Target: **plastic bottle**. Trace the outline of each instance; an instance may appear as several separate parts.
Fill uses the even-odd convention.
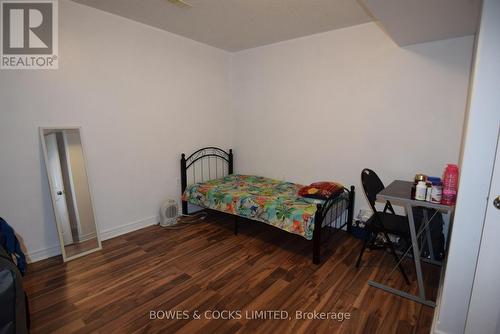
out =
[[[427,187],[425,182],[423,181],[419,181],[416,187],[415,198],[417,200],[425,201],[426,197],[426,193]]]
[[[442,197],[442,185],[440,181],[439,183],[435,184],[433,184],[431,192],[431,202],[436,203],[441,203]]]
[[[427,182],[426,185],[426,196],[425,200],[428,202],[432,201],[431,200],[432,187],[432,183],[431,182]]]
[[[427,176],[423,174],[419,173],[415,175],[414,182],[411,188],[411,198],[414,199],[415,199],[415,197],[416,187],[419,181],[425,181],[427,180]]]
[[[444,172],[443,179],[443,184],[441,204],[448,205],[453,205],[456,203],[456,199],[458,187],[458,166],[454,164],[448,164]]]
[[[434,203],[441,203],[442,193],[442,187],[441,178],[437,177],[428,177],[428,182],[429,180],[432,184],[431,193],[431,199],[430,201]]]

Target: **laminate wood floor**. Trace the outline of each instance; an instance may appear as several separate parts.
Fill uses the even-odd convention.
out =
[[[312,244],[304,239],[261,223],[246,221],[241,222],[239,236],[233,235],[233,218],[212,212],[206,220],[179,230],[164,229],[158,226],[152,226],[103,242],[103,250],[67,263],[57,257],[31,264],[24,283],[30,302],[32,333],[273,333],[429,333],[434,309],[393,295],[366,285],[369,279],[381,280],[390,273],[393,265],[392,258],[384,251],[366,252],[361,269],[354,266],[362,242],[342,231],[329,238],[320,266],[311,263]],[[407,288],[397,270],[385,280],[392,286],[415,292],[417,288],[411,260],[404,263],[414,284]],[[435,296],[439,277],[438,269],[430,265],[423,267],[430,296]],[[343,321],[297,318],[296,312],[326,312],[328,317],[351,316]],[[252,319],[270,315],[251,311],[284,311],[278,315],[287,319]],[[236,312],[231,320],[215,319],[223,310]],[[170,311],[187,311],[177,315],[177,319],[166,319]],[[150,319],[152,312],[163,319]],[[195,310],[202,319],[192,319]]]

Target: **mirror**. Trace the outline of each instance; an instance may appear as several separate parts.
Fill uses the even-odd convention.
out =
[[[40,128],[40,132],[53,209],[61,246],[63,260],[67,261],[101,249],[101,243],[95,218],[90,186],[89,186],[86,162],[81,139],[81,129],[73,127],[65,128]]]

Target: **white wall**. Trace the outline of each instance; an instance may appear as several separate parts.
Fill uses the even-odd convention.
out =
[[[83,126],[82,139],[87,156],[90,180],[94,190],[97,221],[105,238],[124,231],[154,222],[161,202],[167,197],[179,198],[179,156],[182,151],[188,151],[208,143],[228,148],[231,144],[230,76],[230,54],[220,50],[122,18],[65,0],[59,2],[60,69],[52,71],[0,71],[0,214],[16,229],[34,260],[58,253],[59,249],[38,134],[38,126],[79,125]]]
[[[474,72],[471,81],[470,100],[465,129],[459,189],[442,296],[434,326],[437,333],[482,333],[493,333],[499,316],[497,312],[493,318],[483,322],[479,321],[498,310],[485,309],[492,305],[488,299],[480,301],[471,297],[472,286],[475,278],[474,290],[493,292],[492,298],[498,300],[499,297],[488,284],[482,286],[476,271],[476,267],[482,236],[487,230],[483,228],[487,205],[493,198],[488,198],[497,148],[498,133],[500,126],[500,115],[499,82],[500,67],[498,63],[500,52],[500,3],[496,0],[484,0],[483,9],[475,55]],[[471,318],[466,329],[466,320],[468,312]],[[488,266],[499,265],[497,260]],[[493,284],[499,285],[493,279]],[[497,334],[500,328],[496,328]]]
[[[360,172],[365,166],[374,169],[386,184],[394,179],[411,179],[417,171],[440,176],[446,163],[457,163],[465,108],[473,42],[472,36],[400,48],[374,22],[361,25],[239,52],[233,57],[233,107],[236,113],[235,160],[236,171],[307,183],[319,180],[334,180],[357,186],[357,207],[368,207],[360,185]]]

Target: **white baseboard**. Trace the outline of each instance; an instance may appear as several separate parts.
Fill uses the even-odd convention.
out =
[[[156,224],[160,221],[158,216],[151,217],[109,229],[101,231],[100,236],[101,240],[106,240],[131,232]],[[61,254],[61,250],[59,245],[55,245],[47,248],[31,252],[27,254],[27,259],[28,263],[32,263],[55,256],[59,255]]]
[[[55,256],[56,256],[61,254],[61,250],[60,245],[56,245],[46,248],[31,252],[26,255],[28,264],[29,263],[31,263],[35,262]]]
[[[130,223],[117,227],[101,231],[100,236],[102,240],[106,240],[137,230],[156,224],[160,221],[158,216],[155,216],[147,218],[141,220]]]

